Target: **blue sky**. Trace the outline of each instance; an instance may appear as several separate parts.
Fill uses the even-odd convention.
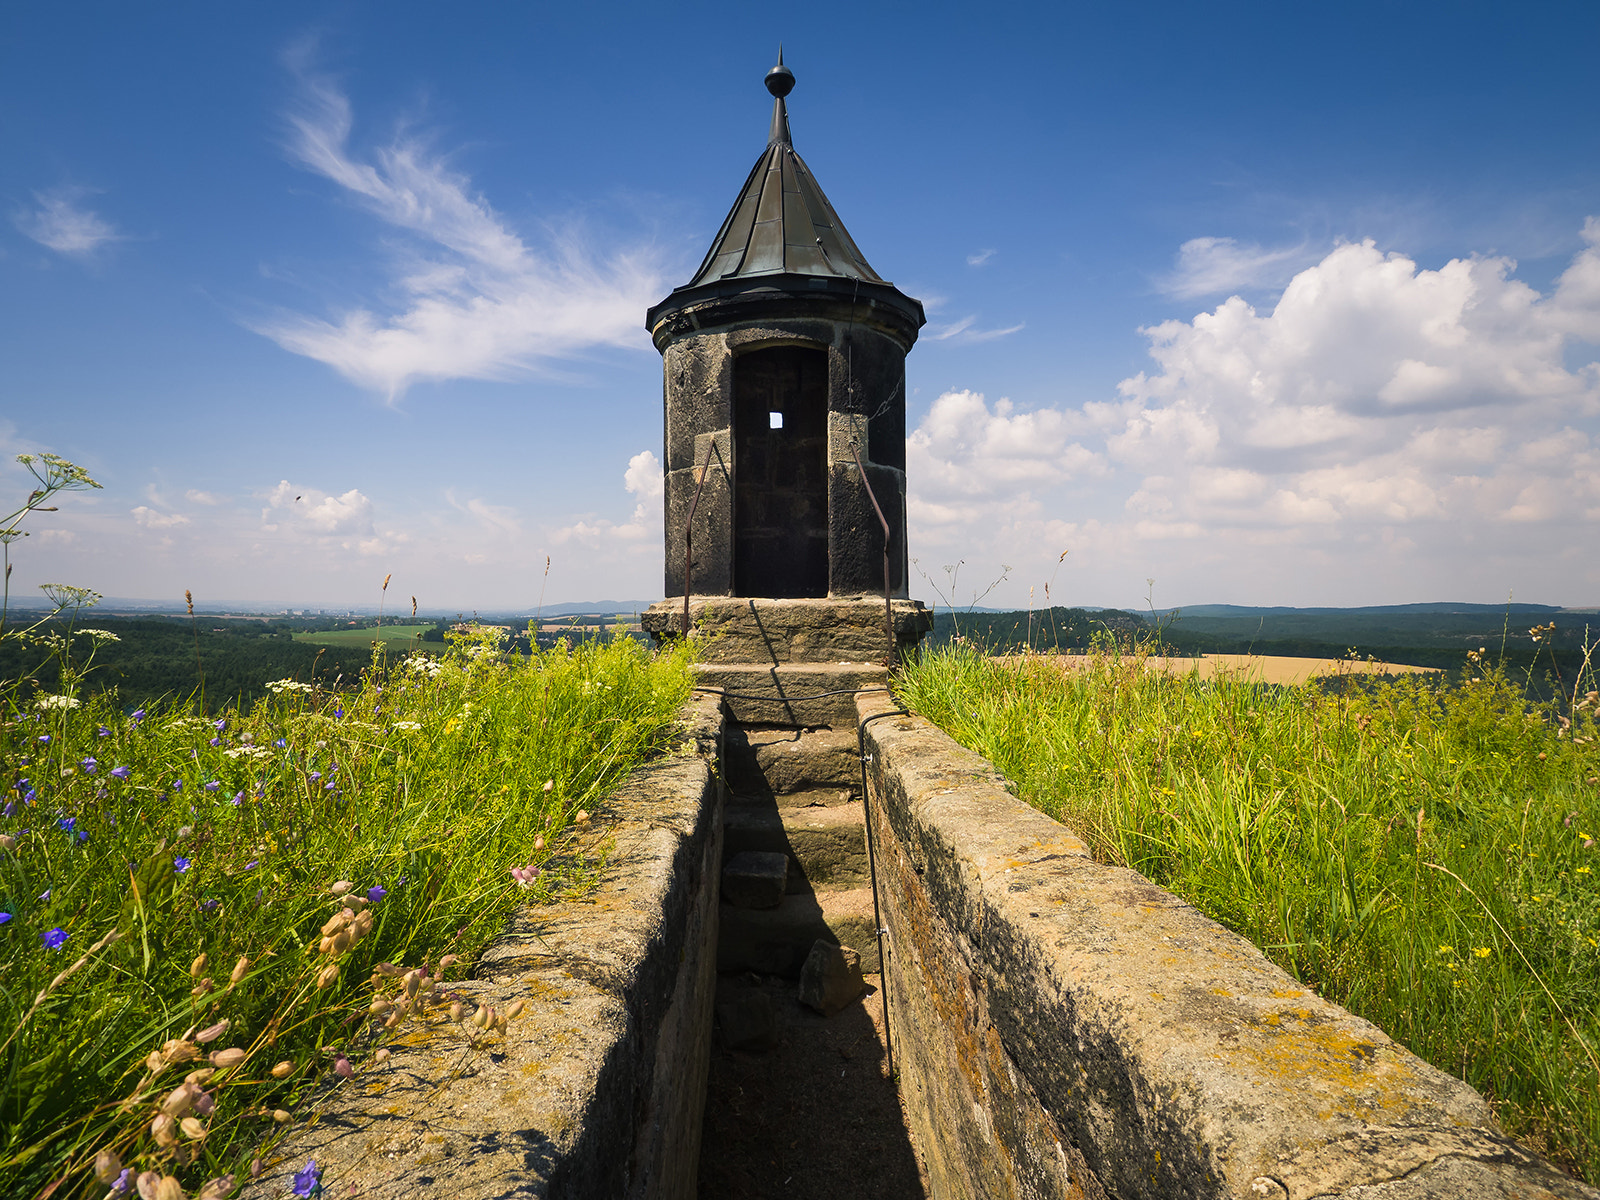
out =
[[[426,608],[489,609],[660,593],[660,362],[643,329],[643,310],[691,274],[764,143],[770,102],[760,83],[781,39],[798,82],[789,107],[796,144],[874,268],[926,304],[930,321],[908,361],[910,536],[925,599],[959,561],[958,600],[1011,569],[987,602],[1104,604],[1181,603],[1361,604],[1443,599],[1600,604],[1600,143],[1592,71],[1600,8],[1587,4],[814,5],[32,4],[12,6],[0,50],[0,454],[53,451],[88,467],[105,490],[69,498],[14,549],[13,595],[59,580],[122,597],[312,606],[375,603],[383,576]],[[25,477],[5,466],[0,485],[21,494]]]

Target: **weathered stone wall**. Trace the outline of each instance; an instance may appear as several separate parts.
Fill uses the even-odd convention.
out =
[[[871,781],[869,813],[888,938],[885,964],[895,1060],[917,1144],[926,1158],[935,1197],[1238,1197],[1253,1200],[1600,1197],[1503,1136],[1479,1094],[1398,1046],[1373,1025],[1321,999],[1270,963],[1256,948],[1132,871],[1097,864],[1073,832],[1010,796],[990,764],[918,717],[886,716],[866,726]],[[861,717],[894,712],[893,700],[879,693],[857,698]]]
[[[722,860],[721,705],[715,696],[702,696],[687,705],[681,750],[635,770],[601,818],[615,822],[615,846],[595,893],[586,901],[519,910],[506,934],[483,955],[474,979],[452,989],[501,1011],[520,998],[529,1008],[502,1039],[470,1052],[452,1024],[402,1038],[390,1057],[333,1090],[314,1123],[281,1146],[278,1159],[244,1195],[254,1200],[275,1200],[289,1193],[289,1177],[311,1157],[323,1167],[324,1195],[378,1200],[615,1197],[687,1200],[694,1196],[712,1022],[717,936],[717,883]]]

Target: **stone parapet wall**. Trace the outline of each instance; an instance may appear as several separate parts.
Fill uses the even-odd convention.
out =
[[[614,825],[614,846],[594,892],[587,900],[523,909],[481,959],[474,979],[451,987],[475,1002],[503,1010],[518,999],[528,1007],[503,1038],[469,1051],[455,1025],[441,1024],[400,1038],[389,1058],[335,1088],[312,1123],[280,1146],[275,1164],[243,1194],[251,1200],[275,1200],[289,1193],[289,1177],[311,1157],[322,1166],[326,1194],[380,1200],[482,1200],[503,1196],[688,1200],[694,1196],[712,1025],[724,803],[719,769],[723,720],[718,697],[701,695],[686,706],[680,750],[635,770],[599,818]]]
[[[1426,1064],[1375,1027],[1304,988],[1249,944],[1134,872],[1096,863],[1073,832],[1011,796],[989,763],[919,717],[882,716],[865,727],[877,876],[888,934],[885,966],[896,1064],[917,1145],[925,1156],[936,1197],[1179,1197],[1263,1200],[1549,1197],[1600,1199],[1600,1193],[1564,1175],[1501,1133],[1484,1099],[1464,1083]],[[879,693],[857,698],[862,718],[894,712],[893,700]]]

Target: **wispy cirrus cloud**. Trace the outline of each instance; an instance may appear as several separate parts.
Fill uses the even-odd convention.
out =
[[[19,231],[34,241],[58,253],[71,257],[88,258],[109,243],[126,239],[114,226],[83,203],[92,190],[78,187],[62,187],[33,194],[35,206],[14,214],[13,221]]]
[[[1307,265],[1312,255],[1305,244],[1271,249],[1254,244],[1242,244],[1228,237],[1197,237],[1180,245],[1173,271],[1156,281],[1158,289],[1168,296],[1183,299],[1222,294],[1237,290],[1283,285],[1298,266]]]
[[[998,329],[981,329],[977,327],[978,318],[976,314],[970,314],[947,325],[937,326],[930,326],[926,336],[936,341],[948,341],[953,340],[966,343],[980,343],[1008,336],[1025,328],[1025,322]]]
[[[504,380],[601,347],[648,347],[639,316],[666,291],[664,264],[652,248],[599,253],[574,229],[553,231],[540,249],[530,246],[462,175],[422,137],[403,132],[366,152],[351,148],[352,112],[348,98],[331,82],[300,69],[298,102],[290,115],[289,153],[305,168],[330,181],[400,239],[389,246],[390,293],[400,298],[384,311],[375,303],[326,316],[289,312],[252,325],[287,350],[325,363],[353,382],[395,399],[417,381],[455,379]]]

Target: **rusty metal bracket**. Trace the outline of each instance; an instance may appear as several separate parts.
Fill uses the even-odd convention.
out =
[[[862,482],[882,528],[884,537],[883,552],[883,569],[886,633],[888,640],[889,665],[893,667],[896,656],[897,646],[892,616],[890,562],[889,554],[891,535],[889,523],[884,515],[866,474],[857,443],[852,437],[851,449]]]

